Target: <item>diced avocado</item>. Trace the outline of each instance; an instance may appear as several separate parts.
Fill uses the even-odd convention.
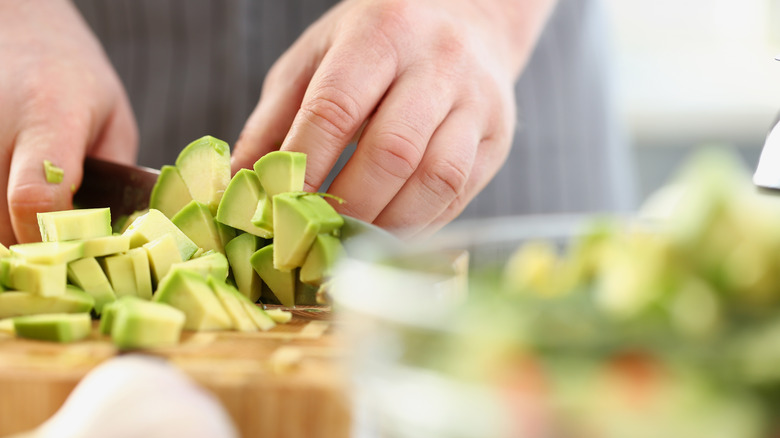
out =
[[[170,165],[164,165],[161,169],[160,173],[150,195],[149,208],[160,210],[166,217],[171,218],[192,199],[189,191],[177,168]]]
[[[110,335],[113,323],[113,320],[117,306],[117,303],[122,301],[126,299],[133,299],[140,300],[140,298],[128,295],[106,304],[103,308],[103,310],[100,316],[99,332],[104,335]]]
[[[10,256],[10,252],[8,248],[4,245],[1,242],[0,245],[0,258]]]
[[[262,188],[256,174],[252,171],[247,169],[240,169],[231,180],[225,191],[216,214],[217,221],[235,228],[260,237],[267,238],[273,237],[273,229],[257,227],[252,222],[259,201],[265,197],[265,193]]]
[[[220,239],[223,247],[234,238],[237,236],[238,232],[236,229],[228,225],[222,223],[216,220],[216,217],[215,221]]]
[[[44,264],[32,263],[20,258],[12,257],[8,257],[0,260],[0,281],[2,281],[3,285],[13,290],[29,292],[43,296],[55,296],[62,295],[65,291],[67,282],[66,263],[52,264]]]
[[[111,302],[115,301],[116,297],[113,289],[108,279],[97,261],[94,257],[88,257],[70,262],[67,266],[67,276],[70,282],[74,284],[90,295],[95,299],[95,305],[94,307],[96,314],[100,315],[105,305]]]
[[[47,264],[63,264],[75,260],[84,256],[84,244],[80,241],[68,241],[60,242],[55,241],[51,242],[39,242],[11,245],[9,248],[10,254],[15,257],[20,258],[32,263]]]
[[[37,213],[37,218],[43,242],[54,241],[81,240],[112,235],[110,208],[96,208],[47,212]]]
[[[201,202],[193,200],[187,204],[177,213],[171,218],[171,222],[175,225],[200,248],[224,253],[224,249],[220,233],[213,215],[207,205]]]
[[[112,229],[114,233],[123,235],[129,226],[138,218],[148,213],[149,209],[144,209],[135,211],[129,215],[123,217],[121,221],[119,220],[115,221],[112,225]]]
[[[182,262],[181,255],[176,244],[175,237],[171,234],[167,234],[147,243],[142,246],[146,251],[152,276],[153,284],[157,285],[168,272],[173,264]]]
[[[141,298],[150,299],[152,294],[151,275],[148,257],[145,249],[141,248],[134,248],[125,253],[118,254],[106,257],[101,260],[101,265],[113,288],[116,296],[120,297],[128,295],[133,295]]]
[[[223,194],[231,178],[230,151],[228,144],[211,136],[205,136],[194,141],[184,148],[177,158],[175,164],[193,200],[206,203],[215,215]]]
[[[306,154],[298,152],[282,151],[273,151],[261,157],[254,163],[253,168],[259,179],[262,186],[270,199],[276,195],[281,193],[303,191],[306,166]]]
[[[343,219],[320,195],[299,192],[295,193],[284,193],[274,196],[273,201],[274,206],[273,210],[275,227],[273,266],[280,270],[291,270],[301,266],[317,235],[321,233],[330,233],[339,228],[343,223]]]
[[[186,316],[184,312],[167,304],[124,297],[123,299],[117,302],[112,311],[110,333],[113,343],[121,350],[165,347],[177,344],[186,321]]]
[[[130,240],[128,235],[112,235],[110,236],[101,237],[90,239],[82,240],[84,247],[84,252],[83,257],[100,257],[115,254],[129,250],[130,246]]]
[[[281,309],[266,309],[265,312],[275,323],[280,324],[286,324],[292,320],[292,313]]]
[[[249,301],[246,297],[241,294],[237,294],[240,302],[246,312],[260,331],[267,331],[274,327],[276,324],[272,318],[258,305]]]
[[[0,319],[0,333],[7,333],[12,335],[16,334],[15,333],[13,318],[8,317],[10,318],[4,318]]]
[[[62,182],[64,178],[64,170],[61,168],[55,165],[49,160],[44,160],[43,165],[45,178],[48,183],[58,184]]]
[[[238,290],[224,282],[210,276],[207,281],[233,322],[233,326],[236,330],[243,331],[257,331],[258,327],[254,323],[252,318],[248,315],[242,304],[240,294]]]
[[[182,260],[188,260],[199,247],[162,213],[158,210],[150,209],[147,213],[137,218],[127,229],[124,234],[128,235],[130,239],[130,247],[133,248],[139,247],[166,234],[172,234],[176,241]]]
[[[319,286],[325,278],[330,277],[332,268],[343,254],[344,250],[338,238],[328,234],[319,234],[316,238],[299,272],[299,277],[301,282],[315,286]]]
[[[152,301],[168,304],[184,312],[186,316],[185,329],[190,330],[229,330],[233,328],[232,321],[207,282],[205,278],[198,274],[187,270],[172,270],[161,282]]]
[[[182,262],[173,264],[170,271],[179,270],[186,270],[201,275],[204,279],[211,276],[215,277],[221,281],[225,281],[229,274],[229,264],[226,256],[218,252],[214,252]]]
[[[18,317],[14,319],[14,328],[17,336],[22,338],[60,342],[72,342],[86,338],[91,332],[91,319],[89,313],[58,313],[56,314],[44,314]]]
[[[260,238],[248,233],[244,233],[231,240],[225,247],[225,252],[230,265],[237,288],[241,293],[249,298],[253,303],[259,299],[262,292],[262,281],[259,276],[250,263],[250,258],[264,243]]]
[[[293,307],[295,303],[296,271],[281,271],[275,268],[273,264],[274,244],[270,244],[255,252],[250,258],[250,264],[266,285],[276,297],[282,305],[289,307]]]
[[[262,229],[273,230],[273,220],[272,199],[266,194],[261,196],[258,201],[257,206],[251,220],[253,225]]]
[[[0,293],[0,318],[49,313],[88,313],[93,309],[95,302],[94,298],[83,291],[74,286],[68,285],[64,294],[58,296],[46,297],[28,292],[10,291]]]

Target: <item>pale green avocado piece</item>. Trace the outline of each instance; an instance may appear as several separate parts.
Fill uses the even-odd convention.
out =
[[[10,318],[4,318],[0,319],[0,333],[7,333],[12,335],[15,334],[13,319],[13,318],[8,317]]]
[[[117,297],[131,295],[146,299],[151,299],[152,293],[151,272],[148,257],[145,248],[133,248],[127,252],[105,257],[100,260],[101,265],[112,286]]]
[[[270,244],[255,252],[250,258],[250,264],[270,290],[282,305],[289,307],[293,307],[295,303],[296,271],[281,271],[275,268],[273,262],[274,244]]]
[[[178,344],[186,319],[185,312],[164,303],[134,299],[126,297],[117,302],[112,311],[110,333],[112,341],[120,350],[158,348]]]
[[[64,178],[64,170],[61,168],[55,165],[49,160],[44,160],[43,165],[45,178],[48,183],[58,184],[62,182]]]
[[[327,234],[319,234],[316,238],[299,272],[300,281],[309,285],[318,286],[327,278],[331,276],[331,270],[339,259],[344,253],[344,249],[340,241],[337,237]]]
[[[234,238],[238,235],[238,230],[228,225],[222,223],[218,221],[214,218],[221,241],[223,247]]]
[[[210,276],[207,281],[227,313],[230,317],[236,330],[245,332],[250,331],[257,331],[258,329],[253,320],[246,312],[242,304],[239,291],[226,283]]]
[[[243,295],[239,293],[237,296],[242,306],[257,328],[262,331],[267,331],[273,328],[276,324],[274,321],[265,311],[260,305],[253,303]]]
[[[83,240],[84,252],[83,257],[100,257],[124,252],[130,249],[130,241],[129,236],[125,235],[116,234],[114,235]]]
[[[189,191],[177,168],[170,165],[163,165],[157,180],[150,195],[149,208],[160,210],[166,217],[171,218],[192,199]]]
[[[168,304],[184,312],[187,317],[183,329],[192,330],[229,330],[233,328],[232,321],[204,277],[188,270],[174,269],[166,276],[160,284],[154,296],[152,301]]]
[[[80,258],[84,256],[84,244],[80,241],[65,241],[61,242],[53,241],[51,242],[37,242],[12,245],[9,248],[10,254],[15,257],[20,258],[32,263],[47,264],[59,264],[66,263]]]
[[[277,309],[266,309],[265,312],[275,323],[280,324],[286,324],[292,320],[292,313],[288,311],[281,309],[275,308]]]
[[[29,262],[23,259],[14,257],[0,258],[0,281],[6,287],[12,290],[23,291],[37,294],[43,296],[56,296],[61,295],[65,292],[67,281],[66,263],[52,264],[42,264]]]
[[[176,244],[176,240],[172,234],[167,234],[147,243],[142,246],[146,251],[152,276],[153,284],[157,286],[164,276],[169,272],[172,265],[178,263],[182,262],[181,255]]]
[[[273,201],[274,206],[273,210],[275,229],[273,266],[280,270],[291,270],[302,266],[308,252],[318,234],[335,232],[343,223],[343,219],[320,195],[298,192],[294,193],[284,193],[274,196]]]
[[[216,214],[221,199],[231,178],[230,151],[227,143],[211,136],[205,136],[192,142],[181,151],[176,160],[175,164],[193,200],[208,204],[212,214]]]
[[[224,249],[221,236],[214,217],[207,205],[201,202],[193,200],[187,204],[177,213],[170,220],[201,249],[208,250],[213,250],[224,254]]]
[[[10,256],[10,252],[8,248],[4,245],[1,242],[0,245],[0,258]]]
[[[265,195],[256,174],[248,169],[241,169],[234,175],[225,191],[216,214],[217,221],[234,228],[264,238],[273,238],[273,228],[260,228],[252,223],[258,203]]]
[[[261,279],[250,263],[250,257],[259,249],[264,245],[264,241],[258,237],[248,233],[244,233],[231,240],[225,247],[226,256],[230,265],[237,289],[244,295],[248,297],[252,302],[256,302],[260,298],[262,291],[262,281]]]
[[[124,217],[124,218],[121,222],[119,221],[115,222],[112,226],[113,231],[117,234],[124,235],[126,231],[133,222],[138,218],[148,213],[149,209],[139,210],[135,211],[129,215]]]
[[[254,163],[253,168],[258,177],[263,188],[271,200],[276,195],[281,193],[303,191],[306,166],[306,154],[300,152],[282,151],[273,151],[261,157]]]
[[[142,299],[132,296],[127,295],[119,298],[105,305],[102,312],[100,316],[99,328],[99,332],[104,335],[110,335],[113,323],[113,320],[117,306],[117,303],[122,301],[126,299],[131,299],[140,300]]]
[[[221,281],[225,281],[228,277],[230,267],[226,256],[218,252],[213,252],[182,262],[173,264],[170,269],[171,271],[180,270],[186,270],[201,275],[204,279],[211,276],[215,277]]]
[[[30,339],[60,342],[73,342],[86,338],[91,332],[92,327],[90,314],[86,313],[57,313],[53,314],[45,314],[25,316],[14,318],[14,329],[18,337]]]
[[[114,291],[109,281],[97,260],[93,257],[88,257],[70,262],[67,266],[67,276],[69,281],[90,295],[95,299],[95,304],[94,308],[97,315],[101,314],[105,305],[114,301],[116,298]]]
[[[134,220],[124,233],[130,237],[130,248],[136,248],[167,234],[173,234],[182,259],[187,260],[197,251],[198,246],[188,237],[159,210],[150,209],[147,213]]]
[[[268,197],[267,194],[263,194],[258,201],[257,206],[251,220],[253,225],[262,229],[273,230],[273,219],[272,198]]]
[[[42,240],[43,242],[54,241],[81,240],[112,235],[110,208],[97,208],[70,210],[37,213],[37,218]]]
[[[94,298],[85,292],[72,285],[68,285],[63,295],[49,297],[45,297],[28,292],[12,291],[8,291],[0,293],[0,318],[49,313],[88,313],[93,309],[95,302]]]

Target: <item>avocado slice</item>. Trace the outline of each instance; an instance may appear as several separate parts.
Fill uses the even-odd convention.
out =
[[[273,238],[273,228],[257,226],[252,222],[259,202],[266,196],[256,174],[248,169],[241,169],[234,176],[227,187],[218,208],[216,215],[217,221],[229,226],[263,238]]]
[[[112,234],[110,208],[97,208],[70,210],[37,213],[37,219],[43,242],[55,241],[78,240],[109,236]]]
[[[169,165],[165,165],[161,167],[160,173],[150,195],[149,208],[160,210],[166,217],[171,218],[192,199],[192,197],[178,169],[174,166]]]
[[[113,320],[117,306],[117,303],[123,300],[128,299],[134,299],[141,300],[138,298],[133,296],[127,295],[129,296],[123,296],[103,306],[102,312],[100,316],[99,328],[99,332],[104,335],[108,335],[110,336],[113,323]]]
[[[68,241],[60,242],[54,241],[52,242],[38,242],[10,245],[9,250],[11,256],[26,260],[27,262],[42,264],[64,264],[84,256],[84,246],[83,242],[77,241]]]
[[[49,313],[87,313],[91,311],[95,304],[94,298],[78,288],[72,285],[68,285],[63,295],[46,297],[28,292],[12,291],[7,291],[0,294],[0,318]]]
[[[244,233],[231,240],[225,247],[226,256],[229,262],[236,285],[237,289],[244,295],[248,297],[252,302],[256,302],[260,298],[262,291],[262,280],[252,266],[250,262],[250,257],[266,243],[258,237],[248,233]]]
[[[126,252],[106,257],[100,261],[102,267],[112,286],[117,297],[129,295],[134,295],[140,298],[151,299],[152,293],[151,272],[148,257],[145,248],[134,248]]]
[[[10,256],[10,251],[6,246],[1,243],[0,244],[0,258]]]
[[[12,257],[0,259],[0,281],[6,287],[13,290],[29,292],[44,296],[55,296],[62,295],[65,291],[67,282],[66,263],[48,264],[32,263],[20,258]]]
[[[300,152],[282,151],[273,151],[259,158],[253,165],[253,170],[257,175],[262,186],[270,200],[277,194],[288,192],[296,192],[303,191],[306,166],[306,154]]]
[[[114,235],[83,240],[82,241],[84,250],[83,253],[83,257],[100,257],[114,254],[126,251],[130,249],[130,241],[129,236],[116,234]]]
[[[92,325],[89,313],[59,313],[57,314],[45,314],[25,316],[14,318],[14,329],[18,337],[30,339],[60,342],[72,342],[86,338],[91,332]]]
[[[182,262],[181,255],[176,244],[175,237],[171,234],[166,234],[141,246],[146,251],[152,276],[153,285],[157,285],[168,272],[173,264]]]
[[[187,204],[177,213],[171,218],[171,222],[175,225],[200,248],[217,251],[224,254],[224,249],[221,235],[214,217],[207,205],[201,202],[193,200]]]
[[[277,299],[283,305],[289,307],[293,307],[295,303],[296,271],[281,271],[275,268],[273,262],[275,242],[266,246],[258,250],[250,257],[250,264]]]
[[[235,329],[241,331],[257,331],[258,329],[253,320],[247,313],[242,304],[240,297],[244,296],[235,288],[222,281],[218,280],[213,277],[209,277],[207,281],[232,321]]]
[[[288,311],[281,309],[276,308],[274,309],[266,309],[265,312],[275,323],[280,324],[286,324],[292,320],[292,313]]]
[[[269,316],[261,306],[252,302],[242,294],[236,293],[235,295],[246,313],[258,329],[262,331],[267,331],[273,328],[276,324],[273,319]]]
[[[0,318],[0,333],[7,333],[14,336],[15,332],[14,327],[13,318]]]
[[[159,210],[151,209],[146,213],[133,221],[124,233],[130,238],[130,247],[135,248],[139,247],[166,234],[172,234],[176,241],[182,260],[187,260],[197,251],[198,246],[188,237],[169,219]]]
[[[262,229],[273,230],[273,220],[272,199],[267,194],[263,194],[258,201],[255,212],[250,221],[253,225]]]
[[[178,309],[169,305],[157,302],[124,297],[116,303],[112,311],[109,328],[112,341],[120,350],[156,348],[178,344],[186,319],[185,313]]]
[[[170,305],[184,312],[186,316],[184,328],[188,330],[229,330],[233,328],[233,323],[229,316],[216,296],[204,277],[197,273],[182,269],[173,269],[161,282],[152,301]]]
[[[45,178],[48,183],[57,184],[61,183],[64,178],[64,170],[61,168],[55,165],[49,160],[43,160],[43,165]]]
[[[227,143],[211,136],[205,136],[192,142],[182,150],[176,160],[175,164],[193,200],[208,204],[212,214],[216,214],[221,199],[231,178],[230,151]]]
[[[116,297],[113,289],[109,281],[100,265],[94,257],[88,257],[70,262],[67,266],[67,276],[69,281],[93,297],[95,301],[94,310],[97,315],[101,314],[105,305],[111,302],[115,301]]]
[[[186,270],[201,275],[204,279],[212,276],[224,282],[228,277],[230,267],[226,256],[218,252],[212,252],[189,260],[171,265],[171,271],[178,270]]]
[[[314,286],[318,286],[322,283],[324,279],[330,277],[332,268],[344,253],[344,249],[339,239],[333,235],[325,234],[319,234],[312,245],[300,270],[299,277],[301,282]]]

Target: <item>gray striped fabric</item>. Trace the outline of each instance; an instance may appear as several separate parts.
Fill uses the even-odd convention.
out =
[[[140,127],[141,149],[138,163],[154,167],[174,162],[179,150],[192,140],[208,133],[233,143],[259,97],[262,80],[269,67],[311,22],[337,2],[330,0],[74,0],[102,43],[128,91]],[[464,212],[463,218],[516,214],[624,210],[633,207],[630,161],[609,99],[607,54],[604,50],[604,20],[596,0],[561,0],[517,88],[519,122],[512,153],[501,172]]]

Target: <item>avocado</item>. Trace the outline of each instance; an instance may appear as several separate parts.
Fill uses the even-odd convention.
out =
[[[9,249],[11,256],[22,259],[32,263],[47,264],[62,264],[75,260],[84,256],[84,246],[83,242],[77,241],[70,241],[60,242],[55,241],[51,242],[37,242],[11,245]]]
[[[13,318],[0,318],[0,333],[7,333],[14,336],[15,332],[14,327]]]
[[[180,310],[169,305],[157,302],[125,297],[114,304],[110,321],[110,333],[112,341],[120,350],[155,348],[174,345],[178,343],[186,320],[186,315]]]
[[[43,162],[44,174],[45,178],[48,183],[57,184],[61,183],[64,178],[64,170],[61,168],[55,165],[49,160],[44,160]]]
[[[291,312],[276,308],[277,309],[266,309],[265,312],[275,323],[280,324],[286,324],[292,320],[292,314]]]
[[[273,230],[273,220],[272,199],[267,194],[263,194],[258,201],[255,211],[250,221],[253,225],[262,229]]]
[[[258,329],[262,331],[267,331],[274,327],[276,324],[273,319],[269,316],[261,306],[251,302],[248,298],[238,292],[236,296],[247,314]]]
[[[67,280],[66,267],[66,263],[50,264],[42,264],[29,262],[23,259],[14,257],[0,258],[0,281],[6,287],[12,290],[22,291],[34,293],[43,296],[56,296],[61,295],[65,292]]]
[[[1,242],[0,245],[0,258],[10,256],[10,252],[8,248],[4,245]]]
[[[275,269],[284,270],[290,270],[301,266],[317,235],[321,233],[331,233],[340,228],[343,223],[343,218],[320,195],[298,192],[294,193],[283,193],[273,197],[273,211],[275,228],[273,261]]]
[[[82,241],[84,249],[83,253],[83,257],[100,257],[114,254],[126,251],[130,249],[130,240],[128,235],[114,235],[83,240]]]
[[[14,329],[18,337],[30,339],[60,342],[72,342],[86,338],[91,332],[92,325],[89,313],[57,313],[55,314],[45,314],[25,316],[14,318]]]
[[[306,166],[306,154],[300,152],[282,151],[272,151],[261,157],[254,163],[253,168],[258,177],[261,184],[270,200],[276,195],[281,193],[303,191]]]
[[[263,228],[256,226],[252,222],[259,201],[266,196],[255,173],[247,169],[241,169],[234,176],[227,187],[223,196],[216,214],[217,221],[232,227],[263,238],[273,238],[273,228]]]
[[[150,195],[149,208],[161,211],[166,217],[171,218],[192,199],[189,191],[177,168],[170,165],[163,165],[161,169],[160,173]]]
[[[223,141],[211,136],[205,136],[192,142],[181,151],[176,160],[175,164],[193,200],[201,202],[209,206],[212,214],[216,214],[221,199],[231,178],[230,151],[228,144]]]
[[[0,293],[0,318],[48,313],[87,313],[91,311],[95,304],[94,298],[78,288],[69,284],[63,294],[58,296],[45,297],[28,292],[12,291],[8,291]]]
[[[309,285],[318,286],[322,283],[324,279],[330,277],[332,268],[343,254],[344,250],[339,239],[337,237],[327,234],[318,234],[300,270],[299,275],[300,281]]]
[[[152,276],[153,285],[157,285],[168,272],[173,264],[182,262],[181,255],[176,244],[175,237],[171,234],[166,234],[141,246],[146,251]]]
[[[175,225],[200,248],[217,251],[224,254],[224,249],[221,236],[215,220],[208,206],[201,202],[193,200],[187,204],[175,215],[171,218],[171,222]]]
[[[116,297],[113,289],[108,279],[97,261],[94,257],[88,257],[70,262],[67,266],[67,276],[69,281],[90,295],[95,299],[95,304],[94,308],[97,315],[101,314],[105,304],[115,301]]]
[[[224,282],[220,281],[213,277],[209,277],[207,281],[218,299],[233,322],[233,327],[237,330],[246,332],[249,331],[257,331],[258,329],[253,320],[247,313],[242,304],[240,297],[243,297],[238,290]]]
[[[161,282],[153,298],[153,302],[164,303],[183,311],[186,316],[184,328],[188,330],[229,330],[233,328],[232,321],[204,277],[194,272],[182,269],[173,269]]]
[[[262,290],[262,281],[259,276],[250,263],[250,257],[259,249],[264,245],[264,241],[258,237],[248,233],[244,233],[231,240],[225,247],[226,255],[230,265],[237,289],[244,295],[248,297],[252,302],[256,302],[260,297]]]
[[[295,303],[296,271],[281,271],[275,268],[273,263],[274,249],[275,243],[266,246],[255,252],[250,258],[250,264],[266,285],[283,306],[294,307]]]
[[[108,335],[110,336],[113,323],[113,320],[117,306],[117,303],[126,299],[135,299],[140,300],[139,298],[132,296],[128,295],[119,298],[112,302],[108,303],[103,307],[102,312],[100,316],[99,328],[99,332],[104,335]]]
[[[55,241],[78,240],[109,236],[112,234],[110,208],[95,208],[36,213],[43,242]]]
[[[134,248],[126,252],[114,255],[103,258],[100,262],[102,267],[112,286],[117,297],[121,297],[127,295],[133,295],[141,298],[150,299],[152,295],[151,273],[147,254],[145,248]]]
[[[124,233],[130,238],[130,247],[133,248],[139,247],[166,234],[172,234],[176,241],[182,260],[187,260],[197,251],[198,246],[188,237],[159,210],[150,209],[147,213],[139,217],[133,221]]]
[[[230,267],[226,256],[218,252],[212,252],[184,262],[176,263],[171,266],[171,271],[178,270],[186,270],[201,275],[204,279],[212,276],[224,282],[228,277]]]
[[[229,242],[238,235],[238,230],[228,225],[222,223],[218,221],[214,218],[217,229],[221,242],[223,248]]]

